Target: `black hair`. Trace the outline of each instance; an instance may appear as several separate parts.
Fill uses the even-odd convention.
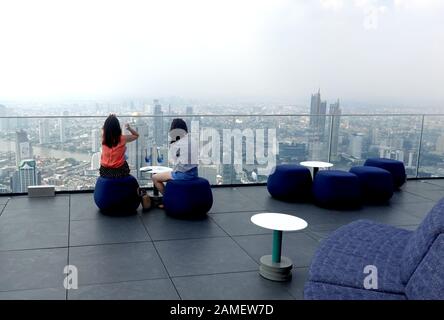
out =
[[[105,121],[103,128],[103,133],[102,144],[107,146],[110,148],[114,147],[118,145],[120,141],[122,133],[122,130],[119,121],[115,115],[110,115]]]
[[[170,137],[174,140],[171,142],[174,142],[180,139],[182,137],[181,136],[177,134],[182,133],[181,131],[183,131],[186,133],[188,133],[188,128],[186,123],[183,119],[177,118],[175,119],[173,119],[173,120],[170,127]]]

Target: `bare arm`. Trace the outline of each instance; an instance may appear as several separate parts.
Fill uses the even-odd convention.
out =
[[[137,140],[139,137],[139,133],[135,130],[132,128],[131,128],[129,124],[126,124],[126,129],[132,134],[128,135],[125,135],[126,141],[127,142],[131,142]]]

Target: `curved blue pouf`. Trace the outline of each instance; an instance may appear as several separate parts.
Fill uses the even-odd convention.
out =
[[[368,166],[357,166],[350,169],[350,172],[358,176],[361,188],[362,197],[367,201],[372,202],[388,202],[393,195],[394,188],[392,174],[387,170],[376,167]]]
[[[137,192],[139,185],[137,181],[133,176],[130,175],[122,178],[107,178],[99,177],[97,180],[94,192],[94,199],[97,206],[102,213],[109,215],[131,215],[136,213],[136,211],[140,204],[140,198]]]
[[[355,208],[361,206],[361,193],[359,179],[355,174],[344,171],[336,170],[325,170],[323,171],[319,171],[316,175],[313,184],[313,195],[316,205],[326,208],[339,209]]]
[[[197,178],[190,180],[172,180],[167,182],[163,198],[163,204],[167,215],[180,219],[198,219],[204,217],[208,213],[212,206],[213,202],[213,197],[210,184],[205,178]]]
[[[405,183],[406,179],[406,175],[404,163],[400,161],[390,159],[382,158],[371,158],[366,160],[363,166],[367,166],[378,167],[384,169],[388,171],[392,174],[394,186],[396,188],[400,187]]]
[[[269,175],[267,182],[267,189],[271,196],[278,199],[286,201],[306,201],[311,199],[312,177],[309,169],[303,166],[297,165],[284,164],[276,166],[273,173]]]

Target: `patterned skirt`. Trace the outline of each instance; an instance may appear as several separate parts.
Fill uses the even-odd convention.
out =
[[[130,175],[130,169],[127,162],[125,161],[123,165],[117,168],[111,168],[105,167],[101,165],[99,171],[101,177],[108,178],[120,178],[125,177]]]

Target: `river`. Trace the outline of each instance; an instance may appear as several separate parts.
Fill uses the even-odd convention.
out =
[[[59,159],[68,158],[72,158],[78,161],[85,161],[89,162],[91,159],[91,155],[85,153],[68,151],[52,149],[45,147],[35,146],[32,146],[34,156],[39,156],[43,158],[55,158]],[[15,151],[15,142],[2,139],[0,139],[0,151]]]

